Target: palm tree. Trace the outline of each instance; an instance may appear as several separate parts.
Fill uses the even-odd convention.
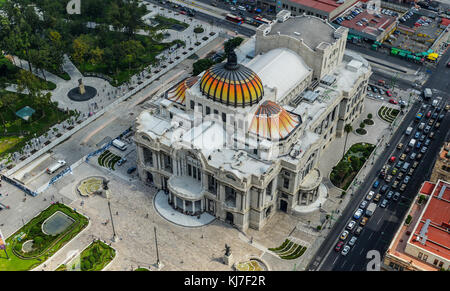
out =
[[[344,157],[346,150],[346,145],[348,137],[348,134],[353,131],[353,128],[351,124],[346,124],[344,128],[344,130],[346,133],[346,137],[344,145],[343,157]]]

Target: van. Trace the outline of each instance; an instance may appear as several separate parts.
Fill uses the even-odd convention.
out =
[[[246,11],[246,8],[245,7],[240,5],[239,7],[238,5],[238,9],[242,11]]]
[[[48,174],[52,174],[65,165],[66,165],[66,162],[63,160],[59,160],[54,164],[50,166],[50,167],[46,169],[46,171]]]
[[[410,165],[410,163],[406,162],[405,162],[402,167],[401,170],[402,172],[406,172],[408,169]]]
[[[123,142],[117,139],[115,139],[114,141],[113,139],[112,145],[122,151],[125,151],[127,148],[126,144]]]

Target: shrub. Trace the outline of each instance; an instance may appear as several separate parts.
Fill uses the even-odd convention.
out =
[[[405,221],[406,224],[409,224],[411,222],[412,218],[411,214],[410,216],[409,214]]]
[[[364,128],[365,126],[364,122],[361,122],[360,124],[360,128]]]
[[[204,32],[204,29],[200,26],[196,27],[195,27],[193,31],[195,32],[193,33],[200,33]]]
[[[370,119],[374,118],[372,117],[374,116],[370,113],[366,116]]]
[[[317,230],[321,230],[322,229],[321,225],[318,225],[317,228]]]

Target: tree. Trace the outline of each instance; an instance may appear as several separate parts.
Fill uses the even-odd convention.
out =
[[[343,158],[344,156],[346,151],[346,147],[348,136],[349,133],[353,131],[353,128],[351,124],[346,124],[344,128],[344,130],[346,134],[346,136],[344,145]]]
[[[359,126],[362,130],[365,126],[364,122],[361,122]]]
[[[370,113],[367,115],[368,119],[372,119],[373,117],[374,116]]]
[[[26,90],[28,90],[28,94],[34,98],[37,97],[40,90],[41,85],[40,84],[40,80],[32,73],[28,71],[22,70],[21,70],[18,75],[17,83],[18,87],[18,91],[21,93],[25,91]]]
[[[73,48],[73,52],[72,56],[75,62],[79,64],[83,64],[88,53],[91,49],[93,42],[92,38],[88,35],[83,34],[78,37],[78,38],[74,39],[72,47]]]
[[[229,40],[224,43],[224,48],[225,54],[227,54],[233,50],[241,44],[243,40],[244,39],[240,37],[236,37],[234,38]]]
[[[210,59],[200,59],[193,64],[193,75],[197,75],[211,67],[215,63]]]

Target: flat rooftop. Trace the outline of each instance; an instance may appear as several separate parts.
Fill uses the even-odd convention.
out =
[[[415,228],[408,243],[424,249],[444,258],[450,261],[450,234],[448,230],[450,227],[450,184],[443,181],[439,181],[434,189],[432,194],[419,221],[419,222]],[[427,220],[431,221],[426,229],[426,239],[424,244],[421,236],[418,240],[418,238],[425,225]]]
[[[329,13],[336,9],[345,3],[336,3],[339,1],[333,0],[290,0],[290,2],[298,4],[318,10],[324,11],[328,13]],[[350,1],[356,2],[356,0],[347,0]]]
[[[378,30],[381,28],[385,30],[387,28],[394,22],[396,21],[396,17],[383,14],[378,14],[382,17],[376,17],[375,14],[368,13],[365,9],[364,11],[357,15],[353,19],[349,20],[345,20],[341,22],[341,26],[371,35],[376,37],[380,35],[383,31]],[[360,22],[364,25],[361,26],[356,23]],[[362,21],[364,17],[368,22]]]
[[[277,23],[273,25],[271,31],[268,35],[274,35],[279,33],[281,34],[290,36],[299,39],[303,39],[306,45],[310,47],[311,49],[315,49],[319,44],[323,42],[331,44],[335,42],[334,33],[336,29],[332,26],[319,18],[310,16],[299,16],[295,17],[292,17],[282,23]]]

